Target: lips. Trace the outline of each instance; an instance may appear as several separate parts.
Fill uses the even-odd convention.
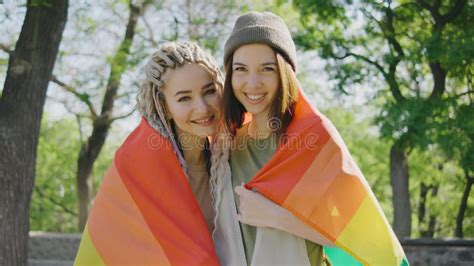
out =
[[[190,121],[193,123],[202,126],[208,126],[212,124],[213,124],[214,120],[214,115]]]
[[[265,97],[266,93],[254,94],[244,93],[245,96],[248,102],[252,104],[257,104],[263,101]]]

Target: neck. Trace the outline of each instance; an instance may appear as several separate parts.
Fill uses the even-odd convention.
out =
[[[184,159],[186,164],[197,165],[202,165],[206,163],[206,159],[204,151],[206,141],[206,137],[202,137],[194,135],[184,132],[177,128],[177,134],[178,140],[182,150]]]
[[[250,136],[254,138],[266,138],[270,136],[273,132],[268,125],[268,116],[265,112],[255,116],[253,116],[252,120],[249,125],[248,129],[249,133]]]

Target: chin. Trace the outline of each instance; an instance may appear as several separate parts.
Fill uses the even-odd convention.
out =
[[[254,116],[258,115],[263,112],[264,109],[262,108],[248,108],[250,109],[246,109],[246,111]]]
[[[196,130],[196,134],[194,135],[201,137],[205,137],[213,135],[215,132],[215,127],[209,127],[211,128],[207,129]]]

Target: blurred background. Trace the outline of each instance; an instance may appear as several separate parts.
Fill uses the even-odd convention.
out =
[[[370,184],[395,232],[400,237],[417,238],[472,238],[474,234],[474,215],[472,186],[474,182],[474,92],[472,76],[474,72],[474,1],[470,0],[307,0],[281,1],[147,0],[143,1],[109,0],[94,1],[90,0],[63,1],[45,0],[2,0],[0,6],[0,150],[0,247],[4,252],[3,261],[16,261],[5,245],[16,245],[23,255],[28,231],[71,233],[81,232],[87,218],[87,211],[116,149],[139,122],[139,114],[134,110],[136,93],[143,77],[142,66],[157,46],[167,41],[194,40],[211,52],[222,67],[223,46],[237,16],[249,10],[271,11],[282,17],[290,28],[298,49],[298,78],[313,104],[332,120],[341,133],[356,161]]]

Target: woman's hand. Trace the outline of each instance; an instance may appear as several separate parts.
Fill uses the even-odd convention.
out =
[[[266,198],[260,194],[247,189],[241,185],[236,187],[235,190],[236,194],[240,197],[239,213],[237,216],[239,221],[243,223],[258,227],[269,227],[278,228],[279,218],[280,220],[279,214],[281,214],[281,207]]]
[[[290,212],[277,204],[269,200],[260,194],[247,189],[241,185],[235,188],[235,192],[240,196],[239,214],[236,216],[240,222],[253,226],[260,227],[269,227],[282,230],[321,245],[328,246],[334,246],[334,244],[329,240],[297,218]]]

